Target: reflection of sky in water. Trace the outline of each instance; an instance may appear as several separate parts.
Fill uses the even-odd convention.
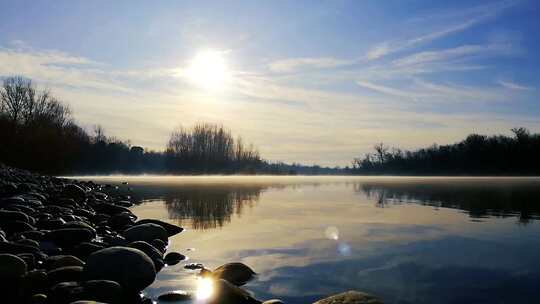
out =
[[[226,183],[227,177],[222,182],[206,185],[202,182],[167,183],[129,180],[135,196],[150,201],[134,208],[134,212],[141,217],[159,218],[182,223],[188,230],[172,239],[171,248],[190,256],[188,263],[200,262],[212,269],[226,262],[241,261],[252,267],[260,276],[245,287],[261,299],[281,298],[287,303],[307,303],[330,294],[352,289],[370,292],[381,297],[388,303],[536,303],[540,298],[540,291],[536,286],[540,281],[540,225],[536,219],[539,212],[540,180],[518,180],[492,182],[469,180],[408,180],[339,178],[279,179],[263,182],[254,177],[241,182]],[[147,291],[151,296],[170,290],[195,290],[195,272],[186,271],[180,264],[163,269],[157,280]]]

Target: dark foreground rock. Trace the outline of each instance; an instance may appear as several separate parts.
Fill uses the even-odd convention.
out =
[[[369,294],[361,292],[355,291],[348,291],[342,293],[325,298],[314,303],[315,304],[384,304],[381,300]]]
[[[0,164],[0,281],[1,303],[36,303],[50,304],[90,303],[127,304],[148,303],[149,299],[140,296],[139,292],[156,280],[156,272],[164,266],[163,256],[166,252],[169,237],[183,231],[182,227],[156,220],[148,219],[139,220],[128,208],[134,205],[127,197],[107,192],[110,188],[90,182],[85,182],[39,175],[22,170],[7,167]]]

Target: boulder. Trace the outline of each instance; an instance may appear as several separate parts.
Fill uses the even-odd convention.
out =
[[[78,282],[82,280],[83,267],[77,266],[67,266],[63,267],[60,267],[47,272],[47,275],[49,283],[52,286],[58,283],[65,282]]]
[[[160,226],[166,230],[168,237],[170,237],[182,232],[184,230],[182,227],[162,221],[154,219],[143,219],[136,222],[136,225],[153,224],[159,225]]]
[[[251,268],[246,265],[242,263],[227,263],[217,268],[212,272],[212,276],[217,279],[223,279],[237,286],[241,286],[245,284],[255,276],[256,274]]]
[[[222,279],[214,281],[214,291],[208,302],[210,304],[260,304],[261,302],[255,299],[246,291]]]
[[[156,273],[153,261],[143,252],[135,248],[119,247],[111,247],[97,251],[90,255],[84,268],[84,278],[87,280],[111,280],[118,283],[126,290],[138,292],[151,284],[155,279]]]
[[[63,228],[48,232],[44,237],[45,239],[53,242],[61,247],[71,247],[81,243],[90,241],[96,237],[96,233],[95,230],[84,228]]]
[[[44,261],[44,266],[47,271],[53,270],[61,267],[72,266],[76,266],[83,267],[85,264],[82,260],[74,256],[70,255],[58,255],[54,256],[51,256]]]
[[[167,265],[175,265],[179,263],[181,261],[186,259],[187,258],[183,255],[177,252],[170,252],[165,256],[164,260]]]
[[[169,292],[162,294],[158,297],[158,301],[163,302],[171,302],[184,301],[191,300],[192,296],[186,292],[182,291],[171,291],[173,292]]]
[[[118,282],[107,280],[91,280],[81,283],[85,290],[85,299],[97,301],[101,301],[107,303],[117,303],[121,301],[122,293],[122,288]]]
[[[155,268],[157,272],[161,270],[162,269],[164,265],[163,256],[160,251],[159,251],[151,245],[149,243],[142,241],[137,241],[129,244],[128,247],[138,249],[142,251],[151,258],[154,264]]]
[[[143,224],[137,225],[127,229],[123,232],[123,236],[130,242],[139,241],[144,241],[150,243],[155,239],[159,239],[165,242],[169,241],[168,240],[168,235],[166,231],[162,226],[156,224],[150,223],[146,223],[148,224]]]

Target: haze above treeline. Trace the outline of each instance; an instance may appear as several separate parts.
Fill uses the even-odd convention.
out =
[[[89,132],[76,123],[69,108],[48,91],[36,89],[31,80],[21,77],[10,77],[4,79],[0,92],[0,163],[45,174],[139,174],[143,173],[166,174],[359,174],[416,175],[540,175],[540,134],[534,134],[523,128],[512,128],[513,136],[472,134],[460,142],[448,145],[437,145],[413,151],[408,151],[390,147],[374,139],[374,152],[351,159],[351,166],[334,168],[296,164],[274,163],[264,159],[253,145],[244,142],[241,137],[235,137],[226,127],[211,123],[199,123],[190,128],[178,128],[172,131],[169,141],[163,151],[151,151],[107,135],[102,127],[96,126]]]

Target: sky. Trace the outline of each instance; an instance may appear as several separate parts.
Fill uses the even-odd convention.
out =
[[[335,166],[349,166],[352,159],[370,151],[379,142],[406,149],[458,142],[470,133],[509,134],[512,127],[525,127],[540,133],[539,73],[540,69],[540,2],[532,0],[510,1],[221,1],[0,1],[0,77],[19,75],[31,78],[38,87],[49,89],[71,108],[78,123],[91,130],[94,125],[103,125],[107,134],[153,150],[163,150],[172,131],[180,126],[189,127],[200,121],[222,124],[258,148],[263,157],[269,160]],[[193,77],[193,65],[197,73],[203,70],[203,81]],[[208,85],[211,79],[220,83],[219,87]],[[212,53],[216,58],[201,55]]]

